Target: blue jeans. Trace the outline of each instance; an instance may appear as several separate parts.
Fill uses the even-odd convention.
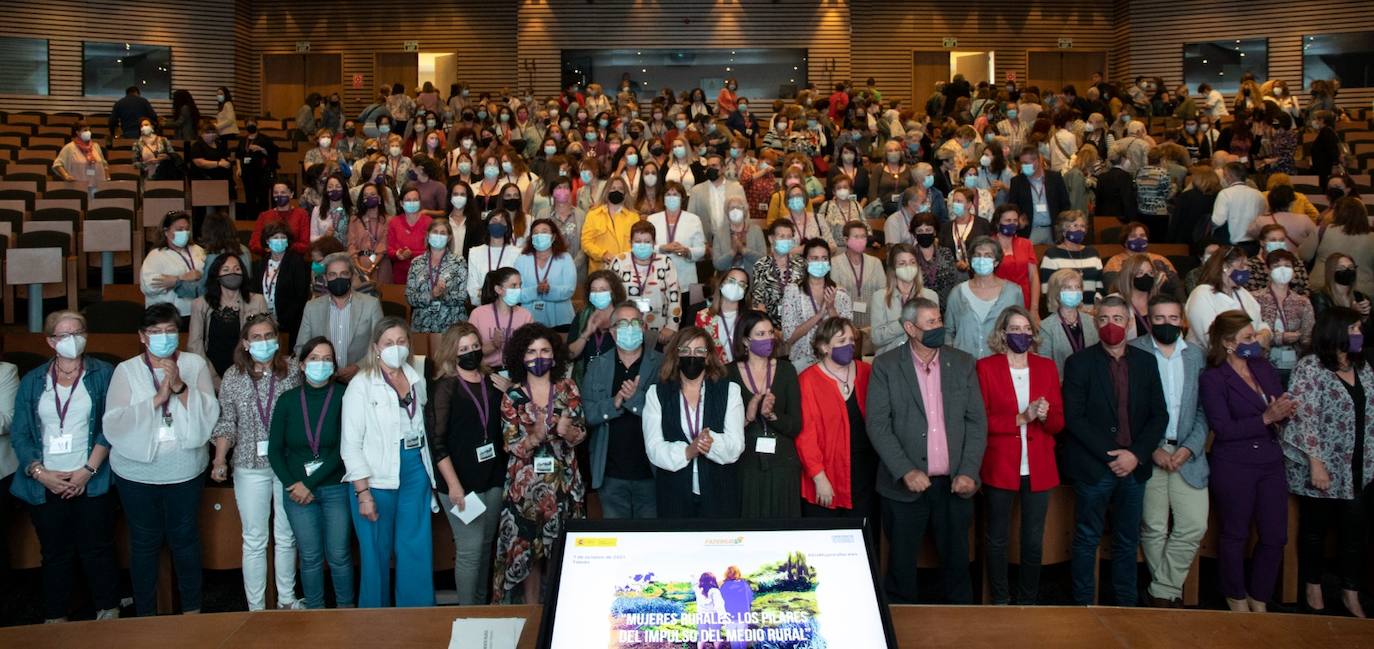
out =
[[[1095,571],[1098,550],[1109,510],[1112,524],[1112,586],[1117,606],[1135,606],[1137,599],[1137,568],[1136,559],[1139,545],[1145,486],[1131,475],[1121,478],[1109,473],[1096,483],[1075,483],[1075,531],[1072,543],[1071,568],[1073,598],[1076,604],[1092,606],[1097,585]]]
[[[306,607],[312,609],[324,608],[324,564],[328,562],[336,599],[336,606],[351,607],[355,605],[354,568],[351,552],[352,526],[348,493],[352,485],[340,483],[316,487],[313,491],[314,499],[309,505],[300,505],[291,500],[288,492],[284,489],[284,509],[295,537],[301,564],[300,573]]]
[[[394,555],[396,565],[395,606],[433,606],[435,601],[433,583],[433,561],[430,506],[432,491],[420,449],[400,450],[399,489],[371,489],[378,518],[374,523],[358,514],[357,497],[350,488],[349,496],[361,555],[361,575],[358,606],[366,608],[388,607],[392,605],[391,561]]]
[[[156,591],[160,553],[165,541],[170,548],[183,611],[198,611],[201,607],[203,577],[198,522],[199,509],[204,477],[200,476],[181,483],[162,485],[145,484],[124,479],[115,474],[115,479],[130,535],[130,570],[136,609],[138,616],[154,616],[157,610]]]
[[[640,480],[629,480],[605,477],[602,486],[597,492],[601,503],[603,517],[609,519],[640,519],[657,517],[656,494],[656,484],[654,479]]]

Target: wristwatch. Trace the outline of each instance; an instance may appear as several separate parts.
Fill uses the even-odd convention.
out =
[[[92,467],[88,464],[84,464],[82,468],[83,468],[93,476],[97,474],[98,470]]]
[[[171,394],[178,396],[185,393],[187,389],[187,385],[183,380],[183,387],[178,391],[172,391]]]

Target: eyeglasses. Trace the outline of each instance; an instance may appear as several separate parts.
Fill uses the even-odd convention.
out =
[[[84,329],[82,330],[64,333],[55,333],[49,337],[59,341],[64,341],[74,336],[85,336],[88,332]]]
[[[159,328],[155,325],[154,327],[145,329],[144,333],[148,335],[167,334],[177,334],[179,329],[174,325],[168,325],[164,328]]]
[[[711,351],[707,348],[703,347],[693,348],[684,346],[677,349],[677,350],[680,357],[706,357]]]
[[[622,319],[613,323],[613,326],[617,328],[625,326],[636,328],[643,328],[643,321],[639,319]]]

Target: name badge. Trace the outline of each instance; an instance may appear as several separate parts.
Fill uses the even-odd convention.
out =
[[[94,166],[87,166],[85,172],[87,176],[94,177],[96,174],[96,170]]]
[[[776,451],[776,438],[769,436],[763,436],[756,438],[755,451],[758,453],[774,454]]]
[[[175,442],[176,440],[175,433],[173,427],[169,425],[165,425],[158,428],[158,435],[157,439],[159,443]]]
[[[756,207],[759,211],[766,211],[768,208],[768,204],[766,203],[758,203]]]
[[[266,439],[261,441],[257,442],[256,450],[259,457],[266,457],[268,453],[268,447],[269,443]]]
[[[476,458],[479,463],[491,460],[496,456],[495,448],[493,443],[488,443],[476,448]]]
[[[901,194],[891,194],[889,200],[890,202],[896,204],[901,204]]]
[[[403,446],[405,450],[412,450],[422,448],[424,445],[424,436],[411,436],[405,438],[403,441]]]
[[[242,160],[242,164],[250,164],[252,160],[252,156],[245,156]]]
[[[73,444],[73,434],[64,434],[47,438],[47,445],[46,452],[51,455],[67,454],[72,452]]]
[[[631,299],[641,312],[648,314],[651,310],[650,300],[645,297],[632,297]]]
[[[534,469],[536,474],[552,474],[554,471],[555,462],[553,457],[549,456],[539,456],[534,459]]]
[[[852,302],[852,311],[855,313],[866,313],[866,302],[859,302],[855,301],[857,302]]]
[[[319,460],[315,460],[310,462],[306,462],[303,466],[307,477],[311,476],[316,471],[323,465],[323,462]]]
[[[1043,202],[1039,202],[1034,204],[1034,211],[1038,213],[1042,212],[1047,213],[1048,211],[1048,207],[1047,203]]]
[[[541,301],[533,302],[533,307],[535,311],[543,311],[545,307],[545,303]]]

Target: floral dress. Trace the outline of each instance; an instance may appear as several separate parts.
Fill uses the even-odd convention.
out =
[[[788,267],[784,269],[778,266],[773,255],[769,254],[755,262],[752,275],[754,280],[751,300],[756,309],[761,306],[776,326],[781,324],[781,307],[784,290],[805,274],[805,261],[801,255],[792,255],[789,259]]]
[[[544,443],[532,452],[521,452],[521,444],[544,407],[531,402],[517,408],[508,397],[503,399],[501,409],[504,425],[504,440],[509,454],[505,490],[499,525],[494,572],[493,604],[509,601],[509,596],[529,575],[533,565],[547,556],[561,532],[565,519],[585,517],[585,487],[579,467],[574,446],[550,431]],[[579,391],[572,379],[566,378],[553,383],[553,411],[568,414],[574,428],[586,431]],[[548,473],[536,473],[536,457],[553,456],[553,471]]]
[[[406,286],[406,299],[412,307],[411,324],[413,331],[424,333],[442,333],[452,325],[466,319],[465,302],[467,298],[467,275],[466,262],[459,255],[449,252],[442,257],[437,269],[431,268],[430,255],[426,254],[416,258],[410,266]],[[442,280],[447,288],[439,299],[433,297],[432,286]]]

